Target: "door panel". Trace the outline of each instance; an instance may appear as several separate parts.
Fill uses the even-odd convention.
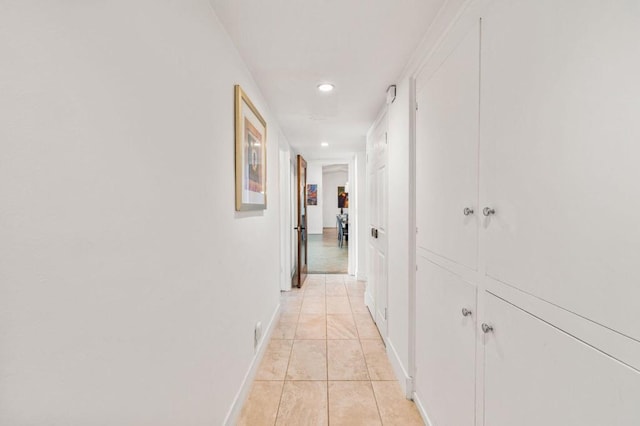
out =
[[[387,169],[386,161],[381,160],[378,166],[376,183],[378,195],[377,200],[378,218],[378,222],[375,234],[375,254],[377,258],[377,267],[376,308],[376,313],[375,320],[381,335],[386,337],[387,333],[388,283],[387,276],[387,262],[386,253],[387,241],[386,224],[388,200],[386,191],[387,179],[386,173]]]
[[[307,243],[307,201],[306,190],[307,164],[301,155],[297,155],[297,169],[298,174],[297,183],[297,224],[295,228],[297,232],[297,250],[298,248],[296,271],[294,275],[295,284],[299,289],[306,279],[308,262]]]
[[[386,254],[387,246],[387,163],[387,124],[385,116],[378,124],[368,145],[368,161],[367,165],[369,186],[369,215],[370,223],[368,240],[369,252],[369,281],[367,287],[365,301],[382,336],[386,339],[387,331],[387,258]]]
[[[567,334],[487,292],[486,312],[494,331],[485,335],[485,426],[530,426],[551,425],[574,426],[628,426],[640,424],[640,373],[624,365]]]
[[[478,223],[478,150],[479,114],[479,24],[476,24],[432,76],[423,84],[417,95],[418,108],[416,116],[416,199],[418,232],[416,241],[417,246],[473,269],[477,269]],[[465,215],[465,208],[474,211]]]
[[[415,383],[417,396],[423,404],[434,426],[469,426],[475,423],[475,349],[476,287],[455,275],[419,256],[418,257],[418,270],[416,274],[416,378]],[[462,311],[463,307],[469,311],[465,317]]]
[[[495,215],[482,221],[487,233],[487,275],[640,341],[638,306],[640,298],[640,221],[640,187],[638,183],[640,84],[640,2],[585,0],[548,1],[498,0],[483,18],[481,162],[483,177],[483,206],[495,208]]]

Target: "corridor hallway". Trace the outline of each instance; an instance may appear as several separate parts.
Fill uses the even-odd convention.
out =
[[[243,409],[238,424],[248,426],[275,425],[424,425],[413,402],[406,400],[394,375],[381,338],[364,302],[365,283],[345,275],[309,275],[303,287],[283,294],[281,298],[281,315],[272,335],[251,391]]]
[[[332,274],[346,274],[348,269],[348,242],[346,238],[342,247],[339,246],[338,233],[337,228],[324,228],[322,234],[308,234],[308,266],[310,274],[321,274],[325,273]]]

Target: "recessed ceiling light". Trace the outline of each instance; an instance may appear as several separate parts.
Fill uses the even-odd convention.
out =
[[[323,147],[328,147],[329,145],[329,143],[327,142],[322,142],[321,145]]]
[[[324,92],[329,92],[333,90],[334,89],[334,85],[329,83],[322,83],[317,86],[319,91]]]

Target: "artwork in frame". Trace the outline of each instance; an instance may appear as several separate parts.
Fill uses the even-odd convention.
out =
[[[236,211],[257,210],[265,210],[267,205],[267,188],[266,183],[267,169],[266,158],[267,127],[266,122],[249,98],[239,85],[235,85],[234,91],[235,97],[235,169]]]
[[[317,191],[318,185],[316,184],[308,184],[307,187],[307,205],[311,206],[316,206],[317,204]]]
[[[345,190],[345,186],[338,186],[338,208],[347,208],[349,207],[349,203],[348,194]]]

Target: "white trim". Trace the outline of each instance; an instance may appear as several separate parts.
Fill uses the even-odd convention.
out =
[[[385,338],[387,347],[387,354],[390,361],[396,377],[399,382],[406,397],[406,398],[410,399],[412,398],[413,390],[408,388],[408,383],[413,383],[413,379],[407,372],[401,361],[399,356],[391,340]]]
[[[435,426],[435,425],[430,419],[425,409],[416,392],[414,392],[412,396],[412,398],[422,418],[426,425],[427,426]]]
[[[244,404],[247,398],[261,362],[264,355],[280,312],[281,305],[278,304],[271,318],[265,334],[263,335],[253,359],[247,372],[228,412],[223,424],[227,426],[231,426],[236,424]]]

